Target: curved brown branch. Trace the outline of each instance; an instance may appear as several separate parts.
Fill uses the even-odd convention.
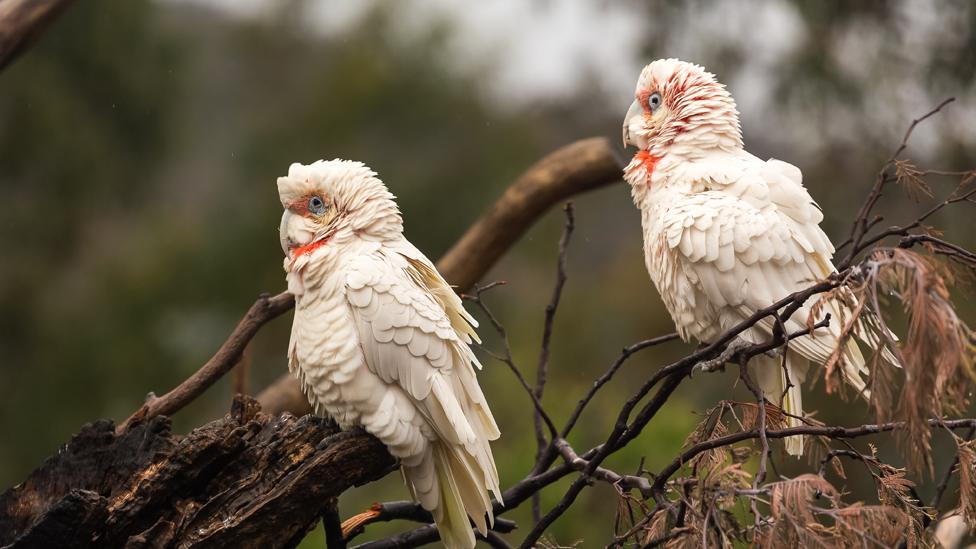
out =
[[[161,397],[150,395],[145,404],[119,426],[119,432],[124,431],[134,420],[147,419],[162,415],[169,415],[181,409],[193,400],[229,371],[239,362],[248,343],[264,324],[294,307],[294,297],[285,292],[274,296],[264,295],[260,296],[214,355],[197,371],[178,386]]]
[[[462,290],[471,288],[528,229],[550,207],[574,195],[601,187],[620,180],[624,163],[618,151],[604,138],[590,138],[570,144],[539,160],[514,182],[504,193],[468,230],[459,240],[438,262],[438,268],[447,280]]]
[[[36,36],[72,2],[72,0],[7,0],[0,3],[0,70],[2,70],[22,53]]]

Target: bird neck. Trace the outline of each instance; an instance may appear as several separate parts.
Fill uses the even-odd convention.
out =
[[[662,154],[658,155],[651,151],[641,150],[636,153],[629,164],[624,168],[624,178],[630,185],[634,202],[637,207],[643,209],[655,181],[660,181],[660,177],[654,177],[666,156]],[[662,167],[670,163],[669,157]]]
[[[631,161],[624,169],[624,178],[633,186],[639,185],[650,187],[653,176],[659,162],[664,158],[663,154],[656,154],[647,150],[640,150],[634,156]]]

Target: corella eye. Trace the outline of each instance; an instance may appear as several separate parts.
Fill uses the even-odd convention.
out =
[[[307,208],[309,212],[315,215],[319,215],[323,214],[327,210],[326,206],[324,202],[320,197],[316,196],[312,196],[308,201]]]
[[[662,98],[659,92],[655,92],[650,94],[647,100],[647,105],[650,113],[653,115],[662,104]]]

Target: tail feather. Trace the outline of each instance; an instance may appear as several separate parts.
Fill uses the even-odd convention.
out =
[[[802,426],[803,408],[801,387],[805,379],[809,363],[806,359],[791,351],[787,355],[786,367],[784,370],[780,358],[761,355],[754,359],[759,386],[767,400],[772,403],[779,405],[787,415],[786,420],[788,427]],[[802,456],[804,452],[804,436],[791,436],[784,440],[786,451],[792,456]]]
[[[491,502],[486,489],[483,475],[465,451],[454,449],[445,450],[446,457],[445,461],[449,464],[449,471],[454,480],[457,495],[463,506],[467,511],[478,530],[483,536],[488,530],[488,522],[485,515],[491,516],[493,525],[493,515],[491,511]]]
[[[870,390],[866,388],[866,383],[862,375],[867,375],[868,373],[864,357],[858,345],[853,339],[849,339],[845,344],[843,366],[844,377],[853,388],[866,399],[870,399]]]
[[[459,488],[455,480],[455,472],[451,467],[449,453],[444,451],[439,443],[435,447],[433,456],[440,501],[438,507],[432,510],[439,533],[444,544],[449,549],[470,549],[474,547],[476,542],[462,498]]]
[[[475,457],[461,446],[442,442],[432,442],[423,458],[408,466],[405,462],[402,472],[413,497],[432,513],[444,545],[450,549],[470,549],[476,544],[471,521],[483,536],[493,524],[492,504],[489,493],[495,492],[497,481],[492,481],[495,475],[493,465],[490,471],[486,471]]]

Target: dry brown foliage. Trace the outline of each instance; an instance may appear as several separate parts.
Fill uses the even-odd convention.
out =
[[[976,525],[976,449],[974,449],[974,441],[965,441],[957,437],[953,437],[957,443],[958,455],[959,493],[959,501],[958,510],[969,525]]]
[[[896,180],[910,197],[917,202],[924,196],[930,198],[934,195],[928,183],[922,178],[923,172],[907,159],[897,159],[893,161]]]
[[[860,289],[877,311],[885,296],[892,296],[899,301],[907,318],[907,333],[897,352],[902,364],[904,381],[894,401],[895,385],[892,375],[872,360],[872,374],[885,382],[872,384],[885,388],[872,394],[872,403],[880,421],[899,420],[908,423],[902,438],[910,463],[931,471],[931,428],[928,419],[944,417],[945,413],[958,413],[966,409],[974,373],[973,366],[976,350],[971,339],[971,331],[958,315],[952,302],[948,287],[957,280],[945,261],[907,249],[883,248],[875,251],[867,263],[866,284]]]

